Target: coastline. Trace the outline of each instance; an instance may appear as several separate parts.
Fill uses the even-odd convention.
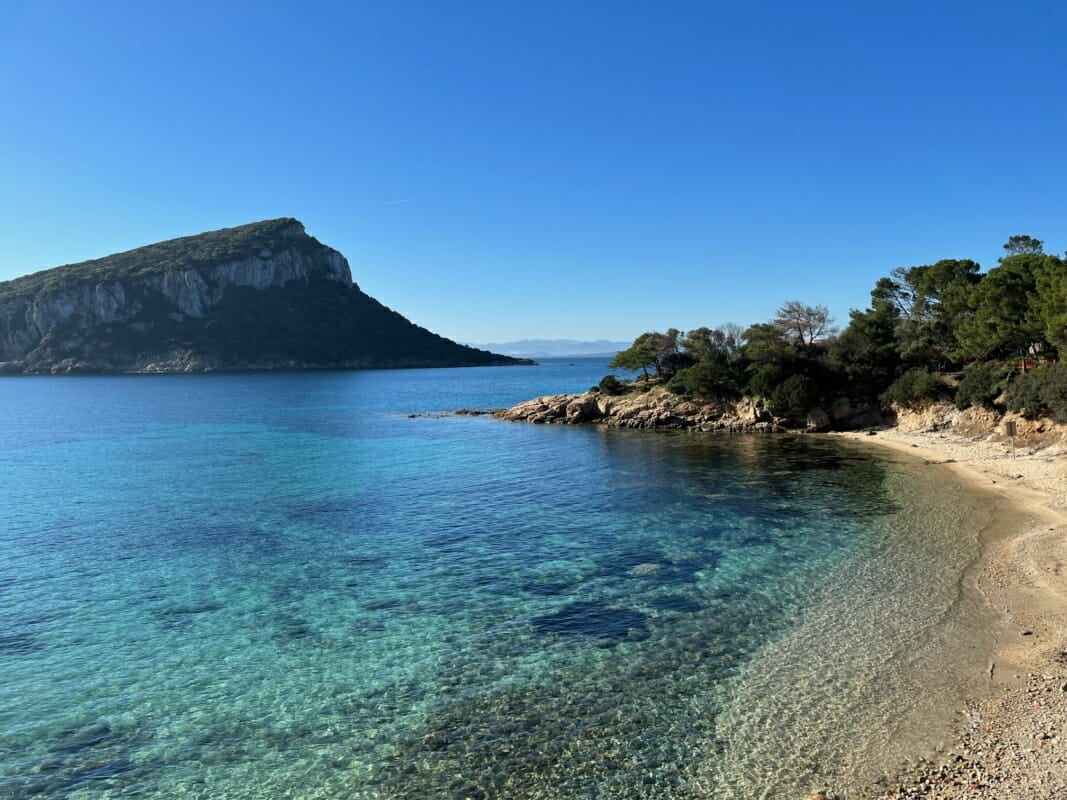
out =
[[[537,424],[559,424],[725,433],[813,433],[895,453],[935,470],[946,469],[961,485],[993,500],[997,517],[979,530],[979,550],[965,578],[973,595],[987,612],[974,618],[974,630],[985,636],[986,677],[981,685],[961,686],[954,720],[946,720],[944,744],[916,746],[904,762],[873,783],[854,782],[826,786],[824,792],[806,796],[813,800],[974,800],[1040,800],[1067,797],[1067,470],[1067,429],[1045,420],[1029,421],[1010,414],[1020,430],[1013,459],[1009,440],[999,433],[1000,416],[978,408],[960,412],[946,404],[913,411],[898,409],[895,428],[873,420],[868,408],[834,410],[837,414],[809,414],[806,429],[786,429],[757,405],[695,403],[661,392],[609,398],[592,392],[540,397],[491,414],[499,419]],[[828,431],[827,422],[846,428],[845,432]]]
[[[961,481],[996,496],[1015,518],[1027,520],[1003,535],[987,535],[974,570],[978,588],[1004,621],[989,661],[990,695],[970,701],[962,712],[953,748],[921,758],[881,784],[840,796],[870,800],[994,798],[1001,800],[1067,797],[1067,749],[1062,731],[1067,730],[1067,506],[1067,474],[1064,470],[1062,443],[1041,447],[1018,446],[1013,460],[1007,442],[993,437],[966,438],[950,432],[894,428],[871,433],[849,432],[828,435],[894,450],[952,470]]]

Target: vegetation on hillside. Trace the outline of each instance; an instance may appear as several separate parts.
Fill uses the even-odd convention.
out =
[[[173,270],[184,270],[245,260],[259,256],[265,250],[269,252],[284,234],[295,226],[302,231],[302,224],[294,218],[278,218],[174,239],[93,260],[52,268],[0,283],[0,303],[17,298],[33,299],[81,283],[103,283]],[[316,239],[305,235],[286,238],[286,246],[311,251],[322,246]]]
[[[945,259],[932,264],[897,268],[874,285],[869,308],[851,311],[848,325],[838,332],[825,306],[790,301],[781,306],[772,320],[743,329],[734,324],[682,332],[676,329],[644,333],[611,361],[611,367],[641,372],[631,391],[655,382],[679,394],[714,400],[751,396],[764,399],[777,415],[801,417],[812,407],[846,397],[855,402],[910,405],[934,399],[954,399],[960,408],[998,405],[1030,416],[1049,415],[1067,421],[1067,369],[1058,361],[1067,350],[1067,260],[1044,252],[1043,241],[1017,234],[1004,245],[1005,256],[986,273],[974,260]]]
[[[119,281],[123,284],[124,312],[115,322],[97,322],[87,308],[77,308],[59,319],[27,352],[17,352],[9,363],[10,371],[48,371],[56,365],[79,371],[125,370],[186,357],[211,368],[455,366],[523,362],[456,343],[416,325],[359,290],[356,286],[310,270],[306,279],[261,289],[236,285],[223,286],[219,299],[196,316],[181,313],[145,276],[172,271],[202,270],[200,275],[210,284],[210,267],[297,253],[319,261],[329,248],[307,235],[297,219],[281,218],[166,241],[99,259],[38,272],[0,285],[0,304],[8,301],[17,311],[0,322],[17,329],[30,314],[17,310],[64,288]]]
[[[450,366],[521,362],[456,343],[422,328],[354,287],[319,278],[307,282],[259,290],[246,287],[233,287],[200,319],[169,314],[172,309],[158,297],[143,291],[137,298],[143,309],[133,321],[99,326],[84,352],[69,353],[92,363],[137,363],[171,351],[189,351],[210,362],[233,368],[276,366]],[[77,330],[54,332],[58,342],[78,342]]]

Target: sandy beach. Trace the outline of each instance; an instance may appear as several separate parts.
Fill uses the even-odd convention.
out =
[[[1067,446],[1062,429],[1046,424],[1040,431],[1022,423],[1013,458],[1009,439],[963,417],[953,425],[928,419],[901,420],[899,427],[870,433],[831,434],[909,453],[929,463],[954,470],[961,479],[998,495],[1025,521],[1012,536],[990,536],[978,566],[977,584],[1006,623],[988,664],[992,693],[960,709],[958,740],[952,748],[920,758],[880,785],[839,796],[869,800],[987,798],[1029,800],[1067,797],[1067,604]]]

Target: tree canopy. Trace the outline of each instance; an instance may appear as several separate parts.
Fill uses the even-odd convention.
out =
[[[833,321],[826,306],[822,305],[810,306],[794,300],[784,303],[778,310],[773,323],[784,336],[791,338],[802,344],[810,346],[820,339],[833,334],[835,330],[832,326]]]
[[[762,398],[778,413],[797,416],[808,406],[841,398],[870,402],[921,402],[932,397],[949,396],[958,381],[957,403],[986,405],[1012,391],[1013,382],[1038,363],[1056,361],[1067,348],[1067,260],[1045,253],[1042,240],[1022,234],[1009,237],[998,265],[984,272],[976,260],[952,258],[893,269],[874,283],[868,308],[851,310],[847,326],[839,334],[826,306],[793,300],[781,304],[771,319],[742,329],[738,325],[702,326],[686,331],[647,332],[614,358],[611,366],[654,373],[673,391],[709,399],[727,399],[743,395]],[[1044,408],[1067,415],[1067,393],[1062,371],[1038,370],[1038,378],[1027,379],[1015,393],[1020,408]],[[943,380],[943,373],[957,373],[955,381]]]

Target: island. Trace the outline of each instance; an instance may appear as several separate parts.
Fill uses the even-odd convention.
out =
[[[343,255],[307,234],[302,223],[293,218],[279,218],[178,238],[97,259],[44,270],[0,284],[0,374],[144,373],[203,372],[218,370],[280,370],[479,366],[533,363],[459,344],[422,328],[360,290]]]

